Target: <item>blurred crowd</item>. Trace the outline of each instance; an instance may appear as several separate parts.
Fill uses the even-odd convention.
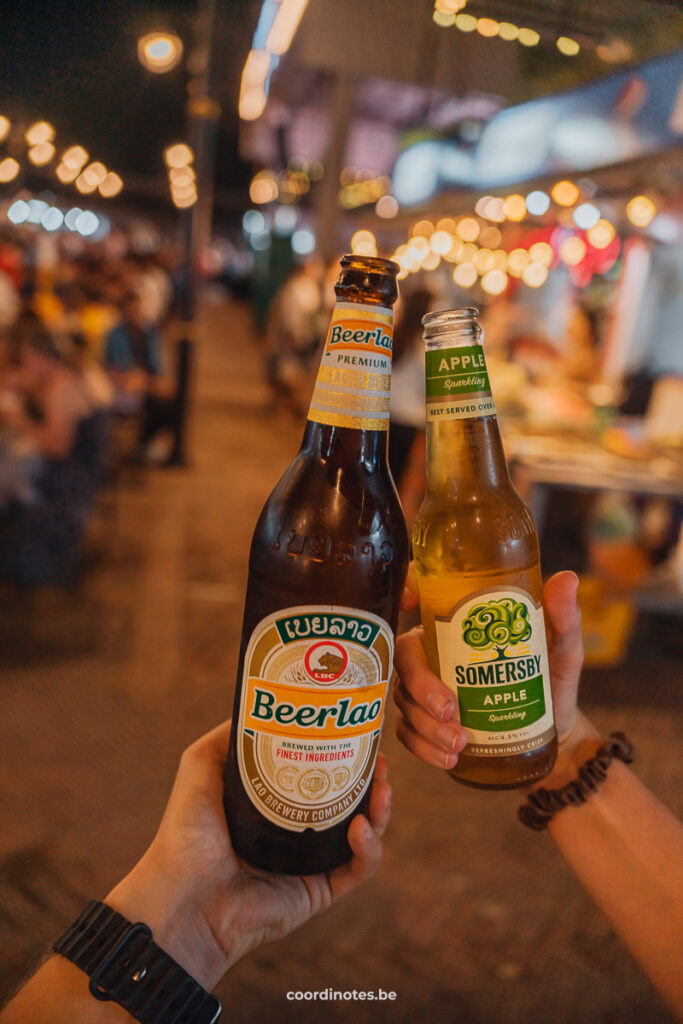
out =
[[[48,267],[37,265],[31,241],[8,235],[0,240],[0,581],[28,585],[67,585],[77,578],[86,528],[98,496],[116,472],[123,443],[127,460],[163,462],[170,452],[176,414],[174,388],[162,341],[164,329],[173,312],[177,289],[171,256],[163,251],[116,255],[94,246],[76,257],[58,250]]]

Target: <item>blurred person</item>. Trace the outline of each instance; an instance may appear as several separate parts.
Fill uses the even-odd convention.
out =
[[[267,380],[275,403],[301,415],[304,402],[303,392],[307,390],[313,362],[317,353],[321,335],[320,318],[323,311],[323,271],[321,261],[311,260],[297,266],[281,288],[272,303],[268,319],[265,348]]]
[[[142,921],[152,929],[154,942],[208,991],[245,955],[264,943],[279,940],[354,890],[374,873],[382,856],[381,838],[389,821],[391,793],[385,759],[379,754],[372,787],[368,818],[356,814],[347,833],[353,856],[348,863],[327,874],[303,877],[272,874],[257,870],[238,860],[232,849],[224,813],[222,768],[228,751],[230,725],[228,721],[198,740],[184,752],[167,807],[153,843],[132,870],[105,898],[105,904],[131,922]],[[88,976],[62,955],[53,955],[13,998],[0,1017],[1,1024],[95,1024],[131,1019],[119,1005],[97,1001],[88,989]]]
[[[120,321],[107,335],[103,362],[115,388],[114,410],[120,415],[141,415],[139,442],[141,456],[148,453],[148,446],[161,431],[171,431],[175,423],[176,405],[171,383],[163,374],[160,341],[157,328],[146,321],[140,296],[135,291],[129,291],[124,297]]]
[[[589,896],[595,901],[674,1013],[683,1014],[683,903],[681,899],[681,869],[683,865],[683,829],[673,815],[646,789],[625,763],[615,758],[598,776],[604,776],[596,791],[577,797],[578,779],[585,780],[588,761],[603,745],[598,731],[576,706],[583,657],[581,617],[576,598],[579,579],[572,572],[560,572],[549,579],[544,588],[544,605],[548,629],[550,674],[559,744],[557,761],[550,775],[530,787],[551,816],[544,825]],[[447,770],[453,767],[468,738],[456,718],[456,697],[428,667],[422,629],[417,627],[397,639],[395,701],[400,713],[396,731],[400,741],[423,762]],[[403,608],[412,609],[419,603],[414,577],[409,577]],[[569,784],[572,791],[564,802],[553,795]],[[511,797],[519,803],[519,794],[512,791]],[[538,821],[532,827],[545,827]]]
[[[11,327],[15,322],[20,311],[21,303],[16,284],[8,273],[0,268],[0,330],[5,330]]]
[[[392,475],[399,491],[415,440],[425,431],[425,361],[422,326],[422,319],[431,307],[434,297],[430,291],[424,288],[418,288],[402,300],[393,339],[389,442],[389,462]]]
[[[103,482],[108,453],[108,431],[105,410],[98,406],[78,369],[70,364],[53,337],[33,313],[20,318],[12,338],[16,347],[16,365],[6,376],[6,394],[0,410],[0,421],[16,440],[4,452],[2,479],[5,500],[0,521],[0,578],[28,585],[72,582],[77,572],[84,530],[96,492]],[[17,476],[25,473],[28,459],[31,467],[31,490],[20,493],[16,486]]]
[[[139,295],[142,315],[145,321],[149,326],[158,327],[163,323],[168,312],[173,294],[173,290],[170,278],[168,274],[152,254],[148,254],[139,258],[136,271],[132,274],[131,287]]]

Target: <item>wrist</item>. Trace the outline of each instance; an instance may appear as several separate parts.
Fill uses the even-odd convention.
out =
[[[141,921],[150,927],[155,942],[209,992],[214,987],[230,966],[227,955],[216,938],[199,904],[183,883],[166,875],[156,862],[151,848],[123,880],[106,896],[104,902],[132,922]]]
[[[529,789],[533,791],[540,788],[549,789],[559,788],[574,780],[577,776],[578,770],[585,761],[594,756],[600,745],[601,737],[598,731],[582,712],[578,711],[575,722],[570,731],[559,740],[557,757],[554,767],[549,775],[535,783]]]

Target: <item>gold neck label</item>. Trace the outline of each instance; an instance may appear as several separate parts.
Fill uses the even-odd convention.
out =
[[[388,431],[393,337],[393,312],[390,308],[347,302],[338,302],[332,315],[308,416],[309,420],[323,424],[356,429]]]

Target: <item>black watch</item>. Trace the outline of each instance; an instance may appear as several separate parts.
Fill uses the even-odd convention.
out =
[[[88,975],[90,991],[96,999],[114,1001],[142,1024],[213,1024],[220,1018],[221,1004],[153,941],[151,929],[144,923],[132,923],[101,901],[91,901],[75,922],[53,945],[53,950],[68,959]]]

